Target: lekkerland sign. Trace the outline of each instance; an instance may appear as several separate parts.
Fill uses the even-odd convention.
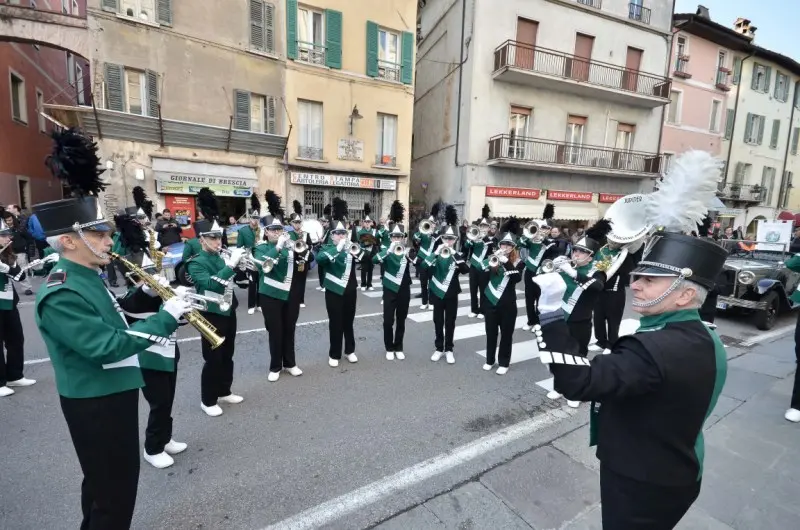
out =
[[[580,192],[556,190],[547,190],[547,199],[550,200],[577,201],[575,202],[591,202],[594,194],[590,192]]]
[[[523,198],[521,199],[539,199],[541,195],[541,190],[539,189],[522,188],[502,187],[486,186],[485,197]]]

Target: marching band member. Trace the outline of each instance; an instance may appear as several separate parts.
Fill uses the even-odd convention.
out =
[[[187,263],[190,258],[201,253],[203,250],[200,240],[200,234],[209,232],[213,222],[216,218],[218,214],[216,194],[208,188],[202,188],[197,192],[196,202],[198,210],[197,219],[193,226],[195,233],[195,237],[186,241],[184,247],[182,254],[182,262]]]
[[[361,291],[374,290],[372,283],[374,265],[372,260],[373,254],[377,251],[376,246],[379,245],[377,230],[372,226],[373,222],[369,216],[371,209],[369,203],[364,203],[364,217],[362,220],[361,227],[358,231],[356,237],[359,244],[364,252],[364,257],[361,263]]]
[[[470,309],[469,318],[484,318],[482,309],[483,297],[483,292],[486,287],[486,279],[483,266],[485,259],[494,252],[496,240],[489,233],[491,226],[491,221],[489,220],[490,210],[488,205],[484,205],[482,212],[482,217],[479,223],[480,233],[480,239],[476,240],[467,239],[466,244],[466,248],[471,252],[469,278],[470,294]]]
[[[795,355],[798,368],[795,373],[790,403],[790,407],[786,412],[784,417],[788,421],[795,423],[800,423],[800,313],[795,326]],[[795,254],[785,262],[786,268],[794,272],[800,272],[800,254]],[[790,296],[791,300],[796,303],[800,302],[800,290],[796,289]]]
[[[330,244],[331,207],[329,203],[323,210],[323,215],[320,220],[324,231],[322,238],[318,241],[317,252],[324,245]],[[324,271],[324,265],[317,260],[317,270],[319,285],[316,289],[325,292],[324,281],[325,272]]]
[[[391,235],[391,231],[393,227],[393,223],[390,219],[382,218],[378,227],[378,240],[380,244],[380,250],[383,251],[388,249],[392,242]],[[385,264],[382,260],[380,263],[380,277],[382,281],[385,270]]]
[[[36,384],[35,380],[25,378],[23,374],[24,362],[24,331],[18,309],[19,297],[13,284],[14,277],[20,274],[21,270],[11,247],[12,231],[0,218],[0,397],[5,397],[15,394],[13,387],[22,387]],[[6,355],[2,353],[5,345]]]
[[[483,366],[484,370],[489,371],[494,367],[496,351],[499,364],[496,375],[504,375],[509,369],[512,351],[513,334],[517,316],[516,293],[516,285],[521,279],[521,274],[525,265],[519,258],[516,239],[520,221],[512,217],[504,224],[503,233],[498,243],[498,252],[483,263],[488,273],[488,279],[485,294],[484,314],[487,343],[486,362]],[[498,329],[500,333],[499,351],[497,348]]]
[[[528,255],[525,261],[524,279],[527,323],[521,328],[525,331],[531,330],[539,322],[537,304],[540,292],[538,285],[533,280],[539,269],[541,262],[551,253],[550,251],[556,244],[549,239],[549,221],[554,215],[554,206],[548,203],[545,207],[541,221],[532,221],[538,229],[533,238],[529,238],[524,235],[519,238],[519,246],[527,249]]]
[[[455,245],[460,236],[458,225],[457,213],[453,205],[446,205],[445,210],[446,225],[441,231],[440,238],[441,244],[428,257],[424,262],[430,278],[431,299],[433,307],[433,318],[435,330],[435,351],[430,360],[436,362],[444,355],[448,364],[455,364],[454,349],[454,334],[458,308],[458,296],[461,290],[458,274],[469,274],[469,267],[461,253],[456,252]]]
[[[333,198],[333,215],[330,234],[331,244],[323,246],[317,256],[318,263],[325,266],[325,299],[329,322],[330,347],[329,352],[329,366],[337,367],[342,355],[342,343],[344,339],[344,353],[349,362],[354,363],[358,361],[355,350],[354,322],[357,298],[356,293],[357,280],[355,274],[354,264],[360,261],[365,254],[355,242],[352,250],[349,248],[351,244],[347,224],[347,202],[339,198]]]
[[[293,200],[293,213],[290,217],[290,223],[293,229],[289,234],[291,241],[296,241],[302,237],[306,245],[306,250],[301,253],[295,253],[294,265],[295,269],[292,284],[292,296],[298,298],[300,308],[305,308],[305,292],[308,272],[311,264],[315,258],[311,251],[312,243],[310,235],[302,230],[302,206],[298,200]]]
[[[426,264],[427,259],[432,256],[435,249],[442,242],[436,234],[439,212],[445,206],[440,199],[432,207],[428,221],[431,226],[431,230],[428,234],[418,230],[412,237],[415,243],[419,246],[417,256],[417,266],[419,270],[422,304],[420,308],[422,310],[432,309],[432,304],[429,304],[429,285],[430,273],[429,268]]]
[[[634,528],[671,529],[678,524],[700,493],[704,459],[703,424],[715,407],[726,379],[727,367],[725,348],[717,334],[702,323],[697,310],[722,270],[728,252],[711,241],[681,234],[701,219],[716,190],[721,163],[706,153],[691,150],[676,159],[656,192],[649,196],[644,222],[659,229],[646,241],[642,259],[632,273],[633,309],[642,315],[638,332],[618,339],[609,355],[597,355],[590,361],[577,355],[578,346],[565,331],[566,324],[559,317],[547,323],[543,311],[539,359],[548,364],[554,376],[554,387],[570,399],[593,401],[590,418],[590,445],[596,445],[600,468],[600,483],[603,529],[626,530]],[[542,283],[542,301],[561,299],[564,286],[554,274]]]
[[[373,262],[380,264],[383,271],[382,277],[383,293],[383,322],[384,342],[387,360],[405,360],[403,341],[405,330],[405,322],[409,311],[411,282],[408,252],[408,247],[403,253],[395,252],[396,248],[403,248],[403,243],[407,236],[403,222],[405,208],[399,200],[395,200],[390,209],[390,215],[393,225],[390,235],[391,242],[387,248],[382,250],[373,257]],[[396,331],[394,327],[395,318],[397,322]]]
[[[248,224],[240,229],[237,236],[237,248],[243,248],[252,253],[257,245],[262,241],[263,237],[260,225],[260,202],[257,195],[254,192],[251,196],[251,210],[248,216]],[[246,274],[248,282],[248,314],[252,315],[257,310],[261,310],[258,304],[258,289],[259,285],[258,272],[253,270],[247,269]]]
[[[107,289],[99,274],[99,268],[109,263],[110,228],[100,212],[97,194],[106,187],[98,178],[102,171],[95,143],[71,129],[52,133],[56,145],[48,161],[51,171],[70,185],[75,197],[33,206],[50,245],[62,256],[36,297],[35,319],[51,358],[61,406],[83,474],[82,492],[83,528],[130,529],[137,493],[140,464],[139,447],[138,394],[143,382],[137,354],[153,344],[166,344],[178,325],[178,319],[192,308],[188,302],[178,297],[168,300],[154,316],[128,326],[114,297]]]
[[[198,240],[202,248],[201,252],[189,260],[187,264],[188,270],[198,294],[208,292],[222,294],[228,289],[232,297],[231,306],[223,312],[218,303],[208,301],[206,311],[200,312],[217,330],[218,334],[225,339],[224,343],[215,349],[204,337],[201,341],[201,346],[204,362],[201,377],[201,409],[208,415],[215,418],[224,412],[218,403],[237,404],[243,402],[243,397],[232,393],[234,363],[233,359],[237,326],[236,310],[239,304],[231,282],[240,261],[245,252],[244,248],[234,248],[224,260],[220,255],[223,231],[215,219],[208,229],[198,233]]]
[[[295,338],[296,324],[299,316],[300,296],[291,290],[296,281],[295,253],[291,247],[291,237],[284,231],[283,210],[280,197],[269,189],[265,195],[269,213],[265,220],[267,240],[258,245],[254,252],[254,259],[264,263],[260,268],[259,297],[269,341],[270,355],[269,381],[274,382],[278,380],[282,369],[294,376],[300,376],[303,372],[295,363]]]

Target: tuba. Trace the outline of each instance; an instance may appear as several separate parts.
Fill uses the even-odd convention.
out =
[[[424,220],[419,223],[418,231],[424,235],[429,235],[433,233],[435,227],[433,223],[429,220]]]
[[[466,237],[471,241],[476,241],[482,239],[482,233],[480,228],[476,225],[470,225],[466,232]]]

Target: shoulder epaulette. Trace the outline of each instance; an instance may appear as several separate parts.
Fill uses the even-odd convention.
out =
[[[46,282],[46,287],[51,287],[59,285],[65,283],[67,277],[67,273],[63,271],[55,271],[50,274],[47,278],[45,284]]]

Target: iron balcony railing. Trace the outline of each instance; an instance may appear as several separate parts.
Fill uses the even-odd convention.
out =
[[[396,156],[392,155],[386,155],[376,154],[375,159],[375,165],[379,166],[390,167],[396,167],[397,164],[396,160]]]
[[[401,79],[401,65],[387,61],[378,60],[378,77],[386,80],[399,82]]]
[[[654,96],[665,99],[669,96],[671,85],[670,79],[664,77],[580,57],[515,41],[509,40],[497,47],[494,53],[494,72],[509,67],[586,83],[592,85],[625,91],[648,96]]]
[[[631,2],[633,3],[629,3],[629,19],[633,20],[647,24],[650,24],[651,9],[645,7],[639,4]]]
[[[298,41],[298,55],[297,57],[299,61],[320,65],[326,65],[325,57],[326,49],[324,45],[301,41]]]
[[[688,78],[692,76],[688,72],[688,68],[689,58],[685,56],[678,56],[675,63],[674,75],[679,77]]]
[[[489,139],[489,160],[514,160],[533,163],[590,168],[652,174],[659,174],[662,157],[655,153],[642,152],[581,144],[577,144],[526,137],[517,137],[507,134],[502,134]]]
[[[721,90],[726,91],[730,91],[730,70],[723,68],[718,68],[716,75],[716,87]]]
[[[765,188],[757,184],[753,185],[735,183],[726,183],[724,182],[719,185],[719,195],[724,199],[743,201],[760,202],[764,199],[765,193]]]
[[[306,146],[298,146],[298,157],[311,160],[323,160],[323,149],[321,148]]]
[[[602,5],[602,0],[577,0],[577,3],[598,9],[601,9]]]

